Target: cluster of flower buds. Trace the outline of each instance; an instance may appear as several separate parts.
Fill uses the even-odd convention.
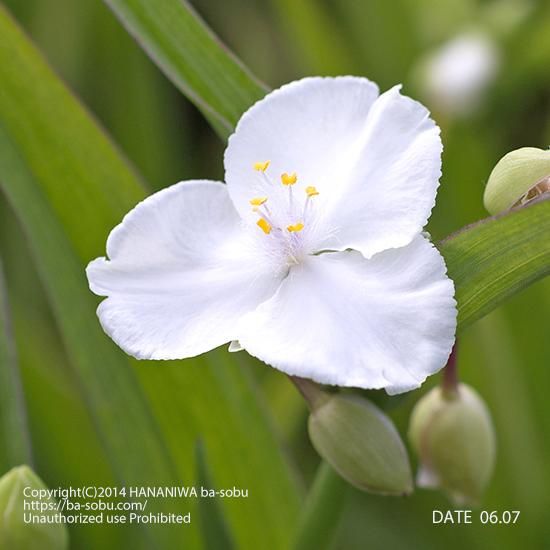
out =
[[[485,404],[474,390],[462,383],[454,389],[434,388],[419,401],[412,412],[409,433],[410,442],[419,459],[418,487],[443,489],[455,503],[477,503],[491,477],[495,458],[495,438],[490,415]],[[317,452],[345,479],[357,488],[378,494],[395,495],[407,495],[413,491],[413,479],[406,449],[392,421],[374,404],[360,395],[348,393],[327,394],[318,389],[314,401],[310,400],[311,412],[308,425],[310,438]]]

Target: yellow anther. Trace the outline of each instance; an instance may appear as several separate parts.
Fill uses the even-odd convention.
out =
[[[299,222],[291,226],[290,224],[287,228],[287,230],[290,232],[297,232],[301,231],[304,227],[304,225],[302,222]]]
[[[308,197],[319,195],[319,191],[313,186],[309,186],[307,187],[306,187],[305,191]]]
[[[258,197],[250,200],[249,203],[253,206],[260,206],[264,204],[268,199],[267,197]]]
[[[272,226],[264,218],[260,218],[257,222],[257,224],[262,230],[265,234],[269,234],[271,232]]]
[[[270,164],[270,160],[263,162],[258,162],[254,163],[253,168],[257,171],[265,172],[269,166]]]
[[[288,173],[283,173],[281,176],[281,180],[283,185],[294,185],[297,181],[297,174],[293,173],[289,175]]]

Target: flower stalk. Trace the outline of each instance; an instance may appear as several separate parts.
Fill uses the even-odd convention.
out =
[[[443,377],[441,383],[443,394],[448,397],[456,396],[457,388],[459,383],[457,361],[457,343],[456,340],[447,363],[443,371]]]
[[[305,400],[310,411],[313,411],[318,408],[329,399],[329,394],[320,388],[318,384],[309,379],[289,375],[289,378],[298,390]]]

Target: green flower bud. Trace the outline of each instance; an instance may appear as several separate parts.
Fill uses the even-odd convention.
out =
[[[437,387],[428,392],[415,406],[410,420],[409,439],[419,458],[420,462],[417,483],[420,487],[440,488],[448,492],[452,500],[458,504],[478,502],[492,474],[495,458],[495,437],[492,423],[488,409],[478,394],[472,388],[460,383],[455,391],[450,392]]]
[[[358,488],[372,492],[391,495],[402,495],[411,493],[413,489],[411,468],[405,447],[395,427],[389,418],[372,403],[360,396],[351,394],[334,394],[318,401],[310,416],[308,425],[310,438],[317,452],[347,481]]]
[[[28,466],[23,465],[12,469],[0,479],[0,550],[64,550],[68,548],[68,534],[65,524],[57,523],[25,523],[24,514],[31,514],[35,516],[52,516],[59,512],[52,510],[43,511],[32,510],[25,510],[25,501],[29,504],[36,502],[47,504],[56,502],[51,499],[25,498],[24,493],[24,488],[37,489],[46,489],[45,485]]]
[[[484,192],[484,206],[492,214],[497,214],[516,205],[522,204],[544,192],[550,191],[550,150],[543,150],[530,147],[526,147],[511,152],[504,156],[496,165],[490,175]]]

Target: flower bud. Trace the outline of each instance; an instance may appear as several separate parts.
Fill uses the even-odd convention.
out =
[[[497,214],[516,205],[522,204],[544,192],[550,191],[550,150],[545,150],[529,147],[525,147],[506,154],[496,165],[490,175],[484,192],[484,206],[492,214]]]
[[[439,387],[434,388],[417,403],[412,413],[409,431],[409,439],[419,458],[420,464],[417,479],[418,486],[444,489],[457,504],[468,503],[477,503],[492,474],[495,458],[495,436],[489,412],[479,395],[472,388],[460,383],[455,391],[446,391]]]
[[[389,418],[373,404],[361,396],[350,394],[333,394],[320,401],[310,414],[308,426],[310,438],[317,452],[347,481],[358,488],[372,492],[391,495],[402,495],[413,491],[412,474],[406,449],[395,427]]]
[[[469,116],[479,108],[485,98],[487,90],[497,74],[500,64],[500,53],[497,42],[487,33],[481,30],[465,30],[425,56],[417,66],[416,75],[419,85],[429,99],[432,106],[437,110],[454,117]]]
[[[58,513],[56,509],[43,511],[37,510],[26,510],[24,504],[39,503],[44,507],[51,504],[56,505],[55,500],[48,498],[25,498],[24,489],[28,487],[32,490],[46,489],[45,485],[28,466],[23,465],[12,469],[0,479],[0,549],[13,550],[65,550],[68,546],[68,534],[65,524],[59,523],[25,523],[25,514],[45,518],[49,518]]]

